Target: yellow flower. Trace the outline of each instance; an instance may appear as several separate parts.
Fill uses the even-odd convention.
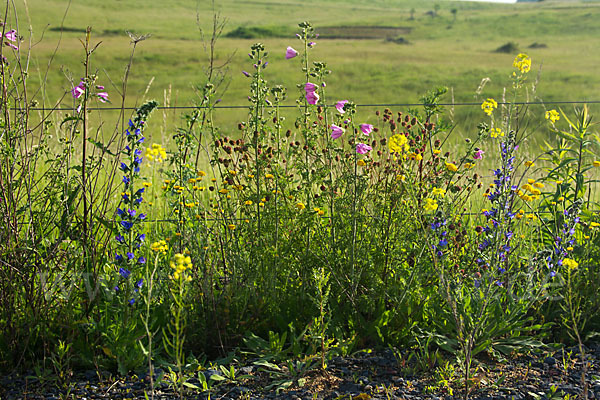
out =
[[[439,155],[441,152],[442,151],[438,149],[434,149],[436,150],[433,150],[433,154],[435,155]]]
[[[526,161],[524,164],[526,165],[524,166],[531,167],[535,166],[535,163],[532,161]]]
[[[594,227],[599,227],[600,225],[599,223],[595,222],[591,222],[590,226],[596,228]]]
[[[560,185],[564,182],[562,180],[558,180],[554,183],[558,184],[556,185]]]
[[[254,175],[253,174],[249,174],[248,177],[249,179],[253,179],[254,177]]]
[[[442,197],[445,196],[446,192],[446,190],[442,188],[433,188],[432,192],[430,193],[434,196],[438,196]]]
[[[197,170],[197,176],[202,177],[206,176],[206,173],[203,171],[199,170],[198,172]]]
[[[229,172],[228,170],[229,174],[234,176],[238,173],[234,170],[229,170]]]
[[[571,246],[570,246],[565,249],[568,251],[573,251],[574,248]]]
[[[408,139],[402,134],[397,134],[390,137],[388,144],[388,146],[391,152],[399,154],[403,152],[408,151],[409,147],[408,143]]]
[[[358,160],[357,163],[358,166],[362,166],[361,167],[366,165],[365,161],[361,159],[362,160]]]
[[[540,182],[536,182],[535,184],[534,182],[534,186],[537,188],[541,188],[540,189],[545,187],[545,185],[544,184]]]
[[[151,186],[153,184],[150,182],[145,182],[144,181],[143,186],[147,188]]]
[[[563,198],[562,196],[557,199],[559,201],[564,201],[564,196]]]
[[[594,162],[593,160],[593,166],[596,167],[600,167],[600,161],[595,160]]]
[[[300,202],[296,204],[296,208],[299,208],[297,209],[301,210],[305,209],[305,204],[304,204]]]
[[[499,128],[493,128],[490,132],[490,137],[495,138],[499,136],[503,137],[505,135],[503,131]]]
[[[230,191],[224,188],[223,188],[219,190],[219,193],[224,194],[226,194]]]
[[[560,119],[560,117],[557,111],[553,109],[553,110],[546,111],[545,116],[546,119],[550,120],[552,124],[553,124]]]
[[[265,173],[265,178],[268,179],[273,179],[274,177],[275,176],[269,173],[267,173],[266,175]]]
[[[425,199],[425,204],[423,205],[423,209],[426,211],[434,211],[438,208],[438,204],[437,203],[434,199],[428,198]]]
[[[252,205],[254,203],[250,200],[246,200],[244,204],[248,206]]]
[[[484,112],[488,115],[491,116],[493,112],[493,110],[497,108],[498,107],[498,103],[492,98],[488,98],[487,100],[482,103],[481,107]]]
[[[528,73],[531,67],[531,60],[526,54],[522,53],[519,53],[513,62],[513,66],[519,70],[522,74]]]
[[[563,258],[563,265],[570,269],[574,269],[578,267],[578,263],[574,260],[569,258],[565,258],[564,260]]]
[[[151,250],[155,252],[164,253],[166,253],[168,250],[168,246],[165,240],[161,240],[151,244]]]
[[[262,202],[261,201],[258,205],[261,207],[264,207],[264,203]]]
[[[398,181],[405,182],[406,179],[404,175],[400,174],[396,176],[396,180]]]
[[[445,162],[446,169],[452,172],[456,172],[458,169],[458,167],[453,163],[451,163]]]
[[[233,224],[229,224],[228,227],[230,230],[234,230],[235,229],[235,225]]]

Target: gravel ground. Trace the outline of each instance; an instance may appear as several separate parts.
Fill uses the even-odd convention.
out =
[[[326,371],[312,370],[296,379],[287,389],[276,392],[274,387],[267,389],[270,385],[282,383],[280,376],[288,377],[292,376],[284,365],[280,365],[283,375],[277,376],[252,363],[236,369],[236,376],[249,375],[252,377],[232,382],[225,380],[213,383],[210,393],[198,391],[187,393],[185,399],[290,399],[352,399],[357,400],[380,399],[425,399],[436,400],[462,398],[459,379],[449,384],[451,388],[445,387],[434,366],[431,373],[410,374],[408,368],[399,368],[398,362],[391,349],[378,352],[360,352],[350,357],[336,357],[330,361]],[[535,355],[523,355],[500,362],[489,360],[480,360],[470,397],[474,399],[526,399],[549,398],[555,388],[556,399],[563,399],[565,395],[582,399],[581,374],[581,364],[576,354],[574,348],[573,355],[564,359],[562,351]],[[74,377],[69,391],[53,388],[49,385],[43,386],[35,379],[16,374],[0,377],[0,400],[24,399],[40,399],[55,400],[68,398],[81,399],[145,399],[144,392],[148,392],[150,398],[149,376],[131,376],[125,379],[114,379],[109,374],[87,371]],[[600,344],[587,349],[589,366],[587,377],[590,399],[600,399]],[[179,397],[166,383],[160,383],[155,389],[155,399],[174,399]],[[204,374],[208,379],[212,375],[223,375],[219,370],[205,370]],[[187,382],[200,385],[196,377]]]

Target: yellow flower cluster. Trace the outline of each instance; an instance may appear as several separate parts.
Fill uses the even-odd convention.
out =
[[[304,210],[306,206],[305,205],[304,203],[299,202],[296,204],[296,208],[299,210]]]
[[[524,184],[522,187],[523,190],[519,190],[517,194],[524,201],[530,201],[537,200],[541,194],[541,191],[538,189],[544,188],[544,184],[540,182],[536,182],[532,179],[529,179],[527,184]]]
[[[442,188],[433,188],[432,192],[430,193],[434,196],[444,197],[446,193],[446,190]]]
[[[546,111],[545,116],[546,119],[550,120],[553,124],[560,119],[560,117],[557,111],[553,109],[553,110]]]
[[[151,244],[151,250],[155,252],[164,254],[165,253],[168,251],[168,245],[165,240],[161,240]]]
[[[482,103],[481,107],[484,112],[488,115],[492,115],[494,109],[498,108],[498,103],[492,98],[488,98],[487,100]]]
[[[570,269],[574,269],[578,267],[578,263],[574,260],[569,258],[564,258],[566,259],[563,259],[562,265],[565,266]]]
[[[159,144],[154,143],[152,146],[146,149],[146,158],[150,161],[154,161],[161,163],[166,159],[167,154],[165,149]]]
[[[319,208],[320,207],[315,207],[314,210],[319,216],[321,216],[325,214],[325,211]]]
[[[454,172],[458,171],[458,167],[453,163],[451,163],[445,162],[446,169],[452,172]]]
[[[366,164],[364,160],[361,159],[357,161],[357,165],[362,167],[363,166],[367,165]]]
[[[516,56],[516,57],[513,63],[513,66],[519,70],[522,74],[524,74],[529,72],[531,67],[531,60],[526,54],[522,53],[521,53]]]
[[[399,154],[408,151],[409,147],[408,143],[408,139],[404,135],[400,134],[396,134],[389,138],[388,146],[391,152]]]
[[[408,157],[410,160],[419,161],[421,161],[423,159],[422,155],[414,152],[413,152],[409,154]]]
[[[438,206],[436,200],[430,198],[426,198],[424,203],[423,208],[425,211],[433,211],[437,210]]]
[[[191,281],[191,277],[185,275],[185,271],[191,269],[192,265],[191,258],[180,253],[176,253],[174,257],[174,261],[170,261],[170,266],[174,271],[172,278],[173,279],[177,280],[181,278],[185,279],[187,281]]]
[[[499,136],[502,137],[505,135],[503,131],[499,128],[493,128],[492,130],[491,128],[490,134],[491,138],[495,138]]]

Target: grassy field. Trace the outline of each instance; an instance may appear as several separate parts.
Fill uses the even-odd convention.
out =
[[[297,60],[285,61],[284,56],[286,46],[299,44],[293,36],[298,22],[308,20],[323,34],[312,54],[312,60],[326,61],[333,72],[329,79],[329,96],[333,99],[347,98],[359,104],[416,103],[427,90],[440,85],[449,86],[455,102],[473,102],[488,97],[500,98],[516,52],[500,53],[494,51],[509,42],[516,43],[516,50],[526,52],[532,57],[534,71],[542,70],[537,95],[545,101],[596,100],[600,77],[596,72],[599,64],[600,26],[594,22],[600,17],[600,3],[575,1],[514,4],[490,4],[470,2],[432,2],[376,0],[367,4],[357,1],[260,1],[238,2],[223,0],[213,6],[227,23],[217,44],[217,65],[232,59],[227,66],[227,90],[221,94],[224,106],[247,105],[248,81],[240,72],[252,67],[246,54],[251,44],[261,40],[271,53],[266,76],[270,84],[282,84],[290,89],[289,104],[294,104],[293,87],[303,79]],[[51,54],[59,47],[48,71],[45,105],[53,104],[71,89],[69,78],[76,80],[83,74],[81,40],[87,25],[93,27],[93,41],[103,42],[94,55],[93,65],[116,105],[120,104],[117,87],[111,87],[110,80],[119,86],[132,49],[125,31],[153,35],[138,46],[130,78],[127,105],[139,104],[147,89],[147,97],[174,105],[191,105],[196,97],[194,87],[204,82],[207,57],[200,31],[209,37],[214,10],[211,2],[188,0],[170,1],[168,7],[157,1],[102,1],[70,2],[63,0],[27,1],[28,14],[20,1],[16,6],[24,50],[29,39],[27,24],[31,20],[31,85],[36,85],[45,74]],[[460,123],[476,115],[478,120],[460,124],[465,133],[472,132],[482,114],[477,106],[457,108],[454,114]],[[221,130],[233,129],[237,121],[245,118],[246,110],[220,110]],[[474,94],[483,77],[492,79],[477,99]],[[224,37],[237,30],[259,36],[254,38]],[[177,111],[171,115],[168,125],[179,119]],[[63,105],[70,105],[70,96],[66,96]],[[62,36],[59,29],[64,16]]]

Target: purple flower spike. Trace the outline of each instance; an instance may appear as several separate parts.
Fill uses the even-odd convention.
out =
[[[143,279],[140,279],[140,280],[136,282],[136,286],[139,288],[141,288],[143,284],[144,280],[143,282]]]
[[[130,273],[130,271],[126,269],[121,267],[120,269],[119,267],[119,273],[123,278],[127,279],[129,277]]]
[[[146,258],[144,257],[139,257],[138,262],[140,264],[145,264],[146,262]]]
[[[246,76],[246,77],[250,77],[250,74],[246,71],[242,71],[242,74]]]

